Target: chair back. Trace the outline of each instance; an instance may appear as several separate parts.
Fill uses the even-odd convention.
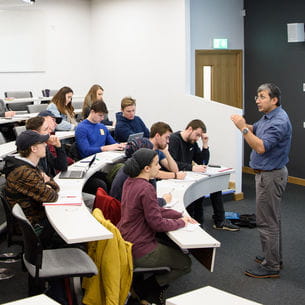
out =
[[[29,105],[33,104],[33,101],[17,103],[18,102],[14,103],[14,101],[10,101],[12,102],[7,103],[7,108],[12,111],[27,111],[27,105]],[[33,95],[31,91],[5,91],[4,94],[6,98],[10,97],[17,98],[29,98],[33,97]]]
[[[45,97],[51,97],[55,95],[58,91],[57,89],[43,89],[42,92],[42,96]]]
[[[26,127],[24,126],[15,126],[14,129],[14,131],[17,138],[22,132],[26,130]]]
[[[2,144],[6,143],[6,141],[1,131],[0,132],[0,144]]]
[[[74,108],[75,109],[82,109],[83,105],[83,101],[72,101],[72,105]]]
[[[40,241],[34,230],[34,229],[29,221],[26,217],[20,205],[19,204],[15,204],[12,210],[12,214],[17,220],[21,229],[24,243],[24,256],[25,260],[36,267],[36,276],[38,276],[38,271],[42,265],[42,259],[43,249]]]
[[[21,244],[21,241],[19,240],[14,240],[14,236],[17,236],[18,234],[17,229],[16,229],[18,225],[17,220],[13,217],[12,210],[10,205],[6,199],[5,191],[3,189],[1,194],[0,192],[0,196],[3,207],[5,214],[7,226],[7,242],[9,247],[14,244]]]
[[[38,113],[47,109],[48,105],[49,104],[36,104],[32,105],[27,105],[28,112],[31,113]]]

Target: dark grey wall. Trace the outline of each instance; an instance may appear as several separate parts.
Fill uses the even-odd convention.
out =
[[[268,82],[272,82],[278,85],[282,92],[282,105],[289,115],[293,128],[293,134],[292,145],[288,167],[290,176],[305,178],[305,130],[302,123],[305,122],[305,92],[303,92],[303,81],[305,84],[305,42],[293,43],[288,43],[287,36],[287,23],[298,23],[305,22],[305,1],[295,0],[244,0],[244,7],[246,11],[244,32],[245,34],[245,115],[247,122],[252,123],[258,120],[261,116],[257,109],[254,99],[257,87],[262,83]],[[245,160],[244,164],[248,167],[250,150],[245,144]]]

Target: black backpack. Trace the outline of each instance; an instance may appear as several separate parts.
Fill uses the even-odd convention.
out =
[[[256,227],[256,215],[254,214],[243,214],[239,216],[239,219],[231,219],[231,222],[241,227],[245,227],[252,228]]]

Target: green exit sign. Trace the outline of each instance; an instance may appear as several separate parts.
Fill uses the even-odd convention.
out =
[[[213,39],[213,48],[216,49],[227,49],[228,47],[228,39]]]

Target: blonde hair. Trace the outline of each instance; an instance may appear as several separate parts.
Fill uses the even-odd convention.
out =
[[[130,97],[124,97],[121,101],[121,110],[125,110],[123,109],[126,108],[126,107],[136,105],[136,99],[134,99]]]

